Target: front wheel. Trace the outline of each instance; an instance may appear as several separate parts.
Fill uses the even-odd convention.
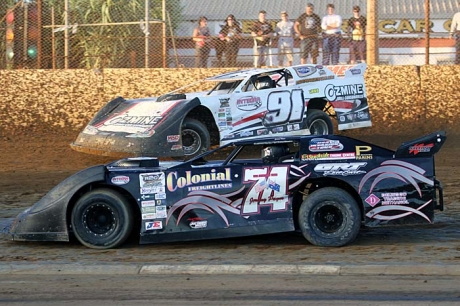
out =
[[[342,189],[334,187],[326,187],[317,190],[308,195],[302,204],[299,210],[299,226],[305,238],[311,243],[318,246],[343,246],[353,241],[356,237],[359,231],[361,223],[361,212],[354,198],[347,192]]]
[[[100,249],[106,249],[118,247],[128,238],[131,233],[133,225],[133,214],[130,204],[127,199],[118,192],[110,189],[95,189],[82,196],[76,203],[72,210],[71,219],[71,223],[73,231],[77,239],[84,245],[91,248]]]
[[[317,109],[312,109],[307,111],[307,127],[309,130],[311,135],[328,135],[333,134],[333,130],[334,130],[332,121],[329,115],[321,110]]]
[[[210,135],[205,125],[199,121],[191,118],[186,118],[183,123],[181,133],[184,155],[188,158],[198,155],[205,152],[209,149],[210,145]]]

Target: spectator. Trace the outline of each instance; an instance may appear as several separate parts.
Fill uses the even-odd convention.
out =
[[[455,64],[460,64],[460,12],[458,12],[454,14],[451,25],[450,34],[450,39],[455,38]]]
[[[199,68],[206,68],[209,55],[210,51],[211,33],[209,28],[207,25],[207,18],[203,16],[199,17],[198,27],[194,28],[193,35],[193,39],[195,42],[195,56],[196,54],[195,62],[195,66]]]
[[[262,9],[259,13],[258,20],[253,25],[251,30],[251,34],[254,38],[254,54],[256,59],[255,62],[255,66],[258,67],[266,66],[266,61],[268,49],[271,42],[271,38],[273,35],[273,29],[270,23],[266,22],[266,11]]]
[[[283,61],[285,56],[287,59],[287,65],[292,67],[293,59],[294,34],[294,23],[288,20],[288,13],[285,11],[281,11],[281,21],[276,24],[275,33],[278,37],[278,65],[283,67]]]
[[[225,54],[225,61],[227,67],[236,67],[236,62],[237,56],[239,49],[239,43],[241,36],[242,31],[239,25],[234,16],[235,15],[229,14],[226,20],[226,24],[224,25],[219,33],[219,40],[224,43],[223,51]]]
[[[341,30],[342,20],[341,16],[335,14],[335,8],[334,4],[327,4],[327,10],[328,14],[322,18],[321,26],[323,31],[323,58],[322,65],[328,65],[330,64],[335,65],[339,63],[339,59],[341,43]]]
[[[312,3],[308,3],[306,7],[306,12],[300,15],[297,19],[294,25],[294,29],[300,39],[300,52],[301,64],[307,64],[308,55],[310,54],[312,63],[317,64],[318,51],[319,47],[319,41],[318,36],[321,30],[321,20],[319,16],[313,13],[314,7]]]
[[[348,31],[350,43],[350,63],[354,65],[357,61],[361,62],[365,62],[366,58],[366,29],[367,21],[365,16],[360,15],[360,6],[353,6],[353,17],[350,18],[348,24]]]

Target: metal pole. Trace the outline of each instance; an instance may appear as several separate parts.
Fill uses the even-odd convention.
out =
[[[42,56],[42,0],[37,0],[37,68],[39,69],[41,68]]]
[[[166,0],[162,0],[162,17],[163,23],[162,28],[163,32],[162,37],[163,37],[162,41],[163,47],[163,68],[166,68],[167,66],[167,49],[166,42],[167,44],[166,33],[167,33],[166,26]]]
[[[367,38],[367,60],[366,60],[369,65],[375,65],[379,63],[378,52],[378,6],[377,4],[378,0],[367,0],[367,12],[368,20],[366,32]]]
[[[150,2],[149,0],[145,0],[145,68],[149,68],[149,39],[150,25],[149,21],[150,9]]]
[[[429,66],[430,58],[430,10],[430,2],[429,0],[425,0],[425,43],[426,41],[425,50],[425,64]]]
[[[52,69],[56,69],[56,63],[55,40],[55,32],[53,31],[51,31],[52,35],[51,41],[52,45]],[[54,7],[55,6],[51,7],[51,22],[54,27],[55,22]]]
[[[69,23],[69,12],[68,14],[69,8],[69,0],[65,0],[65,12],[64,10],[65,20],[64,39],[64,68],[67,69],[69,68],[69,35],[68,31]]]
[[[27,44],[28,36],[28,3],[24,3],[23,13],[24,11],[23,18],[23,52],[22,57],[23,65],[25,65],[27,61],[27,52],[28,42]]]

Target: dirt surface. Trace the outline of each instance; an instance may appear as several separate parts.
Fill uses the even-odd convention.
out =
[[[460,151],[460,143],[448,135],[448,141],[436,156],[437,176],[444,184],[445,211],[437,213],[436,224],[418,227],[382,228],[364,229],[352,245],[340,248],[322,248],[309,245],[303,237],[293,234],[275,235],[233,239],[156,245],[138,246],[133,242],[119,249],[111,250],[92,250],[84,247],[75,242],[67,243],[28,243],[0,240],[0,262],[11,263],[51,262],[56,263],[100,263],[115,262],[189,264],[275,264],[285,263],[308,264],[377,264],[382,263],[408,264],[412,263],[447,264],[457,264],[460,258],[460,166],[457,159]],[[0,221],[15,216],[41,198],[45,193],[62,180],[77,171],[93,165],[111,161],[113,158],[88,155],[71,150],[69,144],[75,138],[77,133],[60,133],[49,130],[26,135],[3,135],[0,139],[0,174],[2,180],[0,186]],[[365,140],[394,149],[403,141],[408,139],[398,139],[388,136]]]

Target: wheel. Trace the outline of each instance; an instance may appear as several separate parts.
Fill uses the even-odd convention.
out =
[[[165,94],[160,96],[159,96],[156,101],[158,102],[167,101],[179,100],[186,99],[186,95],[184,94]]]
[[[118,192],[110,189],[96,189],[85,194],[78,200],[73,208],[71,216],[71,223],[73,231],[77,239],[84,245],[91,248],[102,249],[114,248],[120,246],[130,236],[133,225],[133,215],[131,207],[127,199]]]
[[[308,195],[302,204],[299,210],[299,226],[305,238],[311,243],[318,246],[343,246],[353,241],[356,237],[359,231],[361,223],[361,212],[356,202],[352,196],[344,190],[333,187],[326,187],[317,190]]]
[[[307,111],[307,127],[312,135],[326,135],[333,134],[333,130],[334,130],[332,121],[328,114],[327,114],[321,110],[317,109],[312,109]]]
[[[207,151],[210,146],[210,135],[205,125],[199,121],[191,118],[186,118],[183,123],[181,133],[184,155],[189,158],[200,154]]]

